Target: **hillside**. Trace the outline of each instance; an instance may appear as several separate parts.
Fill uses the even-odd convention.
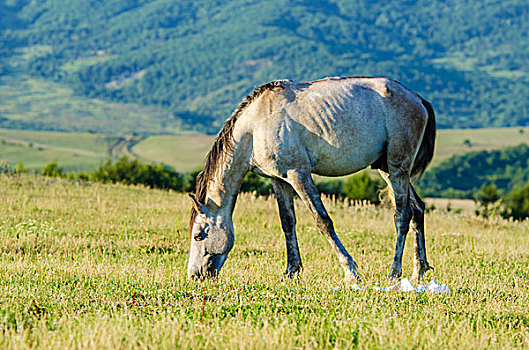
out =
[[[245,94],[255,86],[272,79],[285,78],[304,80],[337,75],[380,75],[395,78],[431,100],[438,114],[438,123],[441,128],[465,128],[524,125],[529,124],[529,68],[526,63],[529,56],[529,2],[518,0],[501,2],[471,0],[382,2],[333,0],[301,1],[250,1],[234,0],[215,2],[181,0],[59,1],[0,0],[1,74],[22,79],[42,78],[72,88],[77,98],[101,99],[116,103],[138,104],[157,108],[161,113],[142,112],[141,117],[151,121],[154,126],[130,123],[130,131],[144,133],[172,132],[183,127],[214,133]],[[0,127],[87,131],[89,122],[75,125],[75,112],[43,124],[36,115],[0,110]],[[103,111],[93,112],[94,124],[106,115]],[[9,98],[5,93],[0,93],[0,106]]]
[[[484,184],[496,183],[498,189],[503,193],[510,191],[517,185],[529,184],[529,144],[521,144],[517,146],[488,151],[486,150],[470,152],[462,155],[455,155],[444,161],[438,166],[426,172],[419,184],[422,193],[428,196],[455,198],[472,198]]]

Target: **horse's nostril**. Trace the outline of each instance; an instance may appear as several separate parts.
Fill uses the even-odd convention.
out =
[[[199,268],[192,268],[188,269],[188,279],[195,280],[202,280],[203,278],[203,277]]]

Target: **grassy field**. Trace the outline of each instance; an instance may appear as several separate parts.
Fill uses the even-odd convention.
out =
[[[109,157],[109,150],[112,144],[118,142],[118,137],[84,133],[43,132],[0,129],[0,159],[8,162],[13,165],[22,162],[26,168],[33,170],[40,170],[50,161],[57,160],[62,167],[67,171],[74,170],[90,170],[96,167],[102,162]]]
[[[509,146],[514,146],[523,143],[529,144],[529,127],[514,127],[510,128],[467,129],[460,129],[438,130],[436,148],[436,150],[432,164],[433,166],[456,154],[461,154],[473,151],[488,150],[503,148]],[[465,144],[466,139],[469,143]]]
[[[318,232],[306,209],[298,205],[298,235],[305,269],[299,279],[284,283],[279,280],[285,265],[285,249],[274,200],[255,199],[248,195],[240,195],[234,217],[236,244],[217,283],[187,282],[185,275],[188,246],[187,216],[190,207],[189,198],[183,194],[132,187],[77,183],[40,177],[0,175],[0,250],[0,347],[5,348],[257,348],[498,348],[529,347],[529,222],[517,223],[495,218],[486,220],[467,212],[458,214],[441,210],[428,213],[426,241],[430,262],[436,269],[426,277],[448,285],[450,294],[383,293],[369,288],[381,284],[389,266],[394,245],[393,215],[391,211],[367,206],[352,206],[326,201],[338,233],[358,263],[363,277],[364,290],[332,289],[342,285],[342,272],[327,242]],[[411,276],[413,237],[409,237],[404,258],[404,275]]]
[[[215,136],[199,135],[184,135],[182,136],[150,136],[140,142],[133,147],[132,151],[143,159],[151,160],[164,163],[172,166],[179,171],[188,172],[196,169],[202,167],[207,153],[211,147]]]

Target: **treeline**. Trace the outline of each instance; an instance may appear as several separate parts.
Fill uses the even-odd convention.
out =
[[[116,161],[108,160],[97,168],[91,172],[83,171],[72,171],[66,173],[57,161],[52,161],[45,165],[42,171],[42,175],[50,177],[61,177],[73,180],[79,180],[106,183],[121,183],[127,185],[143,185],[150,188],[173,190],[179,192],[190,192],[194,190],[195,179],[199,171],[192,172],[185,175],[178,172],[171,167],[163,164],[145,163],[137,159],[130,159],[125,156]],[[22,163],[18,163],[14,169],[14,173],[22,173],[27,172]]]
[[[522,219],[529,217],[529,146],[525,144],[498,150],[485,151],[476,151],[451,157],[435,168],[428,170],[420,181],[418,186],[421,194],[430,197],[459,198],[474,199],[478,205],[476,213],[483,216],[500,215],[507,218]]]
[[[180,192],[195,192],[196,179],[201,170],[196,170],[187,174],[181,174],[168,165],[145,163],[137,159],[130,159],[125,156],[116,161],[108,160],[91,172],[81,171],[65,172],[57,161],[52,161],[45,165],[41,173],[43,176],[67,178],[73,180],[77,180],[108,183],[120,183],[128,185],[143,185],[150,188],[168,189]],[[386,185],[380,178],[373,178],[364,172],[350,177],[346,181],[334,180],[316,183],[320,192],[339,199],[366,200],[374,204],[380,203],[379,192]],[[249,172],[244,179],[240,191],[253,193],[257,196],[268,196],[274,192],[270,180]],[[13,169],[5,164],[0,164],[0,172],[21,173],[29,172],[20,161]]]
[[[108,183],[121,183],[129,185],[143,185],[151,188],[168,189],[180,192],[195,192],[196,180],[200,170],[185,174],[179,173],[172,168],[161,164],[147,164],[135,159],[122,158],[116,161],[109,160],[91,172],[71,172],[65,173],[56,160],[47,164],[42,171],[43,175],[51,177],[60,177],[75,180]],[[529,180],[523,185],[516,183],[509,190],[500,188],[494,181],[482,182],[469,198],[474,199],[478,204],[477,215],[488,216],[495,215],[522,220],[529,217]],[[373,177],[367,172],[362,172],[349,177],[345,180],[333,180],[316,183],[320,193],[340,199],[368,201],[376,205],[381,203],[381,192],[386,186],[385,182],[379,177]],[[258,176],[250,172],[246,176],[241,187],[240,192],[252,192],[257,196],[268,196],[273,193],[272,186],[269,180]],[[12,170],[6,163],[0,163],[0,173],[25,173],[29,171],[19,162]],[[503,155],[515,156],[527,151],[527,146],[523,145],[517,147],[509,148],[503,151]],[[422,187],[418,188],[422,196],[431,196],[431,192],[423,184],[429,180],[422,180]],[[447,193],[458,193],[453,189],[449,189]],[[525,157],[525,162],[529,162],[529,158]],[[488,155],[494,159],[495,155]],[[471,162],[467,164],[476,164]]]
[[[529,32],[529,2],[522,0],[508,0],[500,6],[493,2],[453,0],[386,2],[334,0],[296,1],[254,1],[232,0],[220,2],[159,0],[95,1],[34,1],[20,0],[0,3],[0,9],[8,11],[10,20],[5,29],[1,28],[5,47],[25,46],[25,62],[17,65],[24,72],[71,84],[79,94],[117,101],[159,106],[191,127],[202,131],[215,132],[245,94],[261,82],[281,78],[306,80],[335,75],[382,75],[396,78],[434,103],[440,127],[482,127],[524,125],[529,123],[529,70],[526,60],[529,54],[529,42],[525,33]],[[47,45],[49,50],[32,50]]]
[[[179,173],[172,167],[162,164],[146,163],[136,159],[130,159],[126,156],[114,161],[109,159],[91,172],[83,171],[75,171],[65,172],[56,160],[50,162],[46,164],[40,173],[44,176],[66,178],[72,180],[76,180],[107,183],[119,183],[127,185],[142,185],[150,188],[171,190],[179,192],[195,192],[196,183],[196,179],[201,170],[201,168],[186,174]],[[248,173],[245,178],[241,187],[241,192],[251,192],[256,194],[256,196],[269,196],[272,192],[272,187],[270,181],[258,176],[253,173]],[[29,173],[30,171],[20,162],[13,167],[4,162],[0,164],[0,173],[10,173],[14,174]]]
[[[529,183],[529,145],[521,144],[517,146],[496,150],[475,151],[460,155],[456,155],[448,159],[435,168],[429,169],[419,183],[422,195],[433,197],[456,198],[475,198],[481,187],[485,183],[494,183],[500,193],[505,194],[510,191],[517,185]]]
[[[498,187],[493,183],[484,183],[475,198],[479,208],[476,209],[476,214],[487,217],[496,215],[500,215],[506,218],[512,218],[516,220],[523,220],[529,217],[529,182],[524,185],[515,185],[513,189],[508,193],[498,190]]]

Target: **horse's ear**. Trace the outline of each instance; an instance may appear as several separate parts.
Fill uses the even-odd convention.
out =
[[[189,194],[190,198],[191,197],[193,204],[194,207],[197,212],[207,216],[211,214],[211,213],[207,207],[207,206],[199,202],[193,194]]]

